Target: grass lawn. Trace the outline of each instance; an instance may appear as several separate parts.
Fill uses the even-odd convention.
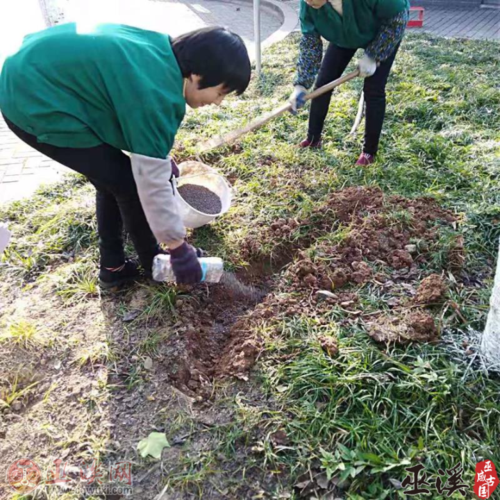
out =
[[[26,456],[42,468],[42,484],[31,494],[14,493],[0,482],[1,498],[74,500],[82,498],[83,485],[78,473],[80,464],[131,462],[134,481],[132,498],[150,500],[164,491],[163,499],[406,498],[408,467],[421,465],[426,472],[432,499],[471,497],[476,463],[489,458],[500,468],[500,377],[482,371],[477,354],[478,332],[484,328],[500,229],[499,45],[491,42],[447,40],[412,34],[405,39],[388,86],[388,108],[378,161],[368,168],[353,167],[362,145],[363,126],[355,137],[349,136],[363,81],[355,81],[340,88],[332,100],[322,151],[301,151],[294,146],[306,136],[307,112],[284,116],[236,144],[204,155],[203,160],[223,172],[235,187],[234,209],[214,225],[196,230],[191,239],[197,245],[222,258],[241,280],[261,292],[251,299],[225,286],[202,286],[192,291],[142,283],[114,294],[100,294],[96,281],[98,256],[93,187],[76,175],[27,201],[0,208],[0,220],[7,220],[14,234],[13,242],[2,258],[0,270],[0,478],[13,461]],[[290,92],[299,39],[293,36],[266,52],[263,77],[241,98],[230,98],[222,108],[189,112],[177,141],[176,161],[194,159],[197,143],[233,129],[282,103]],[[136,445],[153,431],[166,433],[168,443],[160,460],[140,457]],[[66,485],[51,485],[47,473],[58,458],[67,463]],[[451,477],[457,465],[467,493],[453,492]],[[85,498],[118,498],[92,491]]]

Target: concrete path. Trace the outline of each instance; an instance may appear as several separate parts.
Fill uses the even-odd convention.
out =
[[[449,8],[426,7],[424,17],[424,28],[409,28],[410,31],[415,32],[423,31],[440,36],[456,38],[477,39],[484,39],[496,41],[500,41],[500,9],[496,8],[454,9],[452,0],[449,0]],[[298,0],[283,0],[281,1],[298,12],[299,8],[299,4]],[[420,3],[416,0],[411,2],[412,5]]]
[[[416,32],[420,30],[439,36],[454,38],[481,39],[488,40],[500,41],[500,9],[488,8],[482,8],[462,10],[456,10],[432,8],[426,8],[424,15],[424,24],[423,28],[413,28],[412,31]]]
[[[0,203],[9,202],[31,196],[42,184],[49,184],[61,179],[66,169],[62,166],[37,152],[18,139],[7,127],[4,121],[0,116]]]
[[[0,55],[5,56],[15,51],[25,34],[45,28],[47,24],[76,21],[84,28],[102,22],[122,23],[167,33],[174,36],[209,25],[222,25],[238,33],[245,41],[251,55],[255,52],[253,36],[253,11],[251,1],[238,0],[38,0],[18,0],[9,3],[9,8],[0,8],[0,39],[1,44]],[[11,133],[0,115],[0,204],[30,196],[40,185],[60,180],[67,169],[26,146]],[[268,0],[262,11],[262,39],[270,42],[286,36],[295,26],[298,20],[295,11],[285,6],[281,10],[275,6],[277,0]]]

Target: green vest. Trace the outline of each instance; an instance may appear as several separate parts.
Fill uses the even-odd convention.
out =
[[[300,17],[302,34],[318,34],[327,40],[343,48],[355,49],[360,48],[366,48],[375,38],[383,22],[410,8],[409,0],[343,0],[343,13],[342,17],[328,2],[320,9],[309,7],[304,0],[300,0]]]
[[[167,35],[126,26],[105,24],[97,27],[90,32],[80,32],[77,24],[64,24],[27,36],[18,52],[5,60],[0,77],[0,108],[4,115],[21,129],[37,137],[38,141],[60,147],[87,148],[106,143],[119,149],[156,158],[166,158],[171,150],[176,133],[185,115],[186,103],[183,94],[183,78]]]

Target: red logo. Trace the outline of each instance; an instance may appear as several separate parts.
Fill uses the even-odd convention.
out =
[[[495,466],[491,460],[487,460],[481,462],[476,465],[476,471],[474,489],[475,494],[481,499],[488,499],[492,495],[499,483],[499,480],[496,471]]]
[[[41,473],[39,467],[32,461],[28,459],[20,459],[13,463],[9,468],[7,472],[7,481],[15,491],[24,494],[29,493],[35,490],[39,484],[41,479]]]

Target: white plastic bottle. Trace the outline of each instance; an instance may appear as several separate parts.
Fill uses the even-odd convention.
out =
[[[215,257],[203,257],[198,259],[202,269],[202,282],[207,282],[216,283],[220,281],[224,271],[222,259]],[[154,259],[152,269],[154,281],[160,281],[175,282],[176,280],[170,261],[170,255],[159,254]]]

